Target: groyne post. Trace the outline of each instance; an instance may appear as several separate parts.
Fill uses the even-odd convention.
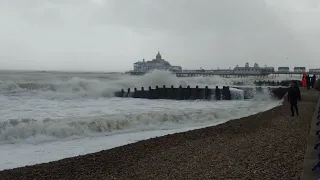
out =
[[[132,96],[134,98],[139,98],[140,96],[138,94],[136,86],[134,89],[134,92]]]
[[[218,86],[216,86],[215,91],[215,96],[216,100],[221,100],[221,94],[220,90]]]
[[[190,86],[187,86],[187,90],[186,94],[185,99],[190,99],[191,97],[191,90]]]
[[[175,95],[175,90],[173,85],[171,86],[170,99],[174,99]]]
[[[167,90],[165,85],[163,85],[163,90],[161,98],[162,98],[166,99],[167,97]]]
[[[183,89],[181,85],[180,85],[177,92],[176,97],[176,99],[180,100],[184,99],[182,98],[183,96]]]
[[[141,96],[139,97],[143,98],[147,97],[145,95],[144,87],[141,87]]]
[[[160,90],[158,86],[156,86],[154,98],[157,99],[159,99],[161,92],[160,94]]]
[[[210,100],[211,94],[211,90],[209,90],[208,86],[206,86],[204,92],[204,98],[208,100],[209,98]]]
[[[123,97],[125,93],[124,90],[125,89],[121,89],[120,97]]]
[[[149,92],[148,97],[149,99],[153,99],[153,94],[151,86],[149,86],[149,89],[148,94]]]
[[[223,99],[226,100],[231,100],[231,94],[229,88],[230,87],[223,86],[222,93]]]
[[[199,88],[200,87],[196,86],[195,91],[195,99],[199,99]]]
[[[227,100],[231,100],[231,94],[230,87],[228,85],[226,89],[228,90],[226,90],[227,92]]]
[[[129,97],[130,92],[130,88],[128,88],[126,97]]]

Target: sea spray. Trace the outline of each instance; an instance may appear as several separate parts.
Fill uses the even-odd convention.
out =
[[[218,76],[206,77],[191,77],[179,78],[167,71],[154,71],[142,76],[137,76],[106,74],[74,74],[70,73],[64,74],[29,74],[26,76],[21,76],[15,75],[11,78],[6,76],[5,78],[0,76],[0,94],[8,95],[35,96],[51,99],[65,99],[88,98],[99,98],[103,97],[106,98],[114,96],[114,92],[122,89],[133,88],[135,87],[139,89],[142,87],[147,88],[150,86],[153,88],[157,86],[161,87],[165,84],[168,88],[172,85],[176,87],[180,86],[185,87],[189,86],[194,87],[198,86],[203,88],[208,85],[210,89],[216,86],[229,86],[238,81],[244,81],[245,85],[249,85],[253,86],[253,79],[226,78],[222,78]]]

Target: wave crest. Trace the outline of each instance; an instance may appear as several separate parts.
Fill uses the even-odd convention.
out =
[[[228,109],[222,105],[220,108],[193,109],[187,108],[174,111],[157,111],[140,113],[114,114],[92,117],[77,117],[58,119],[51,119],[47,118],[43,119],[13,119],[0,122],[0,144],[7,143],[26,142],[39,143],[46,141],[84,137],[92,137],[104,135],[110,135],[114,134],[147,130],[156,130],[171,129],[212,124],[226,120],[250,115],[276,106],[279,102],[277,101],[257,104],[250,102],[241,101],[241,107]]]
[[[13,95],[27,95],[40,96],[45,98],[64,99],[88,97],[96,98],[103,97],[113,97],[115,92],[124,89],[137,87],[138,88],[145,87],[145,88],[165,85],[169,87],[172,85],[185,87],[189,86],[193,87],[197,86],[202,87],[208,86],[212,88],[216,86],[228,86],[239,80],[237,79],[232,79],[220,78],[219,76],[205,77],[191,77],[179,78],[167,71],[152,71],[154,72],[141,76],[118,75],[116,76],[101,75],[73,76],[57,76],[53,78],[45,76],[42,79],[37,76],[41,76],[41,74],[37,75],[29,75],[30,77],[11,78],[0,81],[0,94]],[[252,80],[248,79],[244,84],[252,84]]]

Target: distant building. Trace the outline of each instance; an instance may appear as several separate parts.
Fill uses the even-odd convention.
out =
[[[262,67],[261,70],[261,74],[263,75],[267,75],[275,72],[275,71],[274,67],[270,67],[264,66],[266,67]]]
[[[320,72],[320,68],[315,68],[317,69],[309,69],[309,73],[319,73]]]
[[[304,67],[294,67],[294,72],[305,72],[306,70],[306,68]]]
[[[247,62],[244,67],[240,67],[237,65],[234,69],[234,74],[258,74],[256,75],[260,74],[260,68],[256,66],[257,67],[250,67],[248,62]]]
[[[135,63],[134,64],[134,71],[139,72],[148,72],[154,70],[167,70],[171,71],[178,72],[182,71],[182,67],[180,66],[172,66],[169,62],[162,59],[160,52],[157,53],[156,58],[150,61],[145,61],[143,58],[143,61],[139,61]]]
[[[278,72],[289,72],[290,70],[290,68],[288,67],[278,67]]]
[[[272,67],[259,67],[259,66],[256,62],[253,67],[250,67],[248,62],[247,62],[244,67],[239,67],[238,65],[234,68],[233,72],[235,73],[233,74],[249,74],[254,75],[254,74],[258,75],[262,74],[266,74],[274,72],[274,68]]]
[[[207,70],[206,72],[214,73],[221,74],[233,74],[233,70],[231,69],[223,69],[217,68],[219,69],[211,70]]]

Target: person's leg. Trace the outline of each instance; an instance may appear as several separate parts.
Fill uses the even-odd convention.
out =
[[[291,116],[294,116],[294,106],[291,102],[290,104],[291,110]]]
[[[296,109],[296,114],[299,115],[299,112],[298,107],[296,102],[294,105],[295,111]]]

